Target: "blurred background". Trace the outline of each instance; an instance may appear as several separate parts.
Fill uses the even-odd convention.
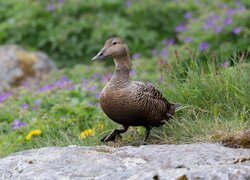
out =
[[[88,145],[99,145],[101,138],[119,125],[113,122],[102,112],[99,103],[100,92],[110,79],[114,70],[112,60],[92,63],[91,59],[103,46],[107,38],[114,36],[120,36],[127,42],[130,49],[132,63],[131,78],[154,84],[170,102],[176,102],[182,104],[182,108],[176,114],[173,120],[162,127],[153,129],[148,143],[182,143],[216,141],[224,142],[233,147],[239,147],[250,146],[250,133],[236,136],[250,128],[250,65],[249,61],[250,39],[250,0],[104,0],[0,0],[0,157],[22,150],[47,146]],[[144,129],[140,127],[132,128],[125,134],[121,145],[130,145],[130,141],[143,139]]]
[[[119,36],[125,39],[129,46],[132,54],[136,57],[143,56],[148,57],[158,55],[163,57],[169,61],[176,61],[175,51],[178,51],[180,60],[184,60],[190,58],[187,48],[195,52],[207,52],[211,51],[222,52],[224,56],[230,57],[238,53],[243,53],[249,51],[250,37],[250,2],[246,0],[173,0],[169,1],[161,0],[127,0],[123,1],[113,0],[43,0],[27,0],[23,1],[17,0],[0,0],[0,44],[17,44],[22,46],[31,50],[38,50],[46,52],[56,63],[57,67],[69,67],[79,63],[90,64],[90,59],[95,55],[102,46],[106,39],[113,36]]]

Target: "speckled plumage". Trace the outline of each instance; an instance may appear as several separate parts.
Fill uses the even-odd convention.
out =
[[[115,140],[115,135],[125,132],[129,126],[144,126],[148,132],[143,140],[146,140],[150,130],[153,127],[161,126],[173,116],[175,112],[175,105],[168,102],[166,98],[152,85],[137,81],[131,81],[129,78],[130,60],[129,55],[129,51],[126,43],[119,38],[112,38],[107,40],[103,49],[93,59],[101,58],[106,57],[113,57],[116,67],[115,72],[111,79],[102,91],[100,97],[100,103],[101,107],[106,115],[112,120],[124,126],[124,130],[115,130],[109,135],[104,137],[103,141]],[[108,54],[105,57],[105,53]]]

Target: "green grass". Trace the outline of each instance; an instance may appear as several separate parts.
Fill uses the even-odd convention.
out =
[[[90,66],[77,66],[73,69],[67,69],[52,73],[49,79],[41,84],[55,84],[66,85],[62,88],[56,88],[42,92],[35,87],[26,88],[22,87],[10,97],[0,104],[0,157],[3,157],[11,153],[27,149],[49,146],[86,145],[99,145],[101,137],[108,133],[114,128],[119,126],[108,119],[101,110],[100,107],[96,107],[97,100],[96,95],[104,86],[107,81],[102,83],[100,82],[103,74],[108,73],[113,71],[113,67],[106,67],[101,63],[95,63]],[[131,76],[134,79],[146,81],[151,80],[163,93],[169,101],[181,103],[182,107],[178,111],[173,119],[161,128],[154,128],[149,140],[150,143],[180,143],[203,142],[218,141],[218,134],[228,134],[249,129],[250,125],[250,65],[244,62],[238,63],[231,67],[223,67],[210,63],[201,65],[199,59],[190,60],[190,62],[183,65],[177,63],[170,65],[159,63],[157,65],[157,59],[140,59],[133,62],[133,67],[136,71],[136,75]],[[134,127],[129,129],[128,133],[123,135],[123,140],[118,143],[109,145],[126,145],[143,139],[144,130],[142,127]],[[22,122],[27,123],[27,126],[14,130],[12,128],[13,119],[20,118]],[[87,129],[95,129],[95,134],[84,139],[79,138],[81,132]],[[34,137],[30,140],[26,140],[26,136],[30,131],[35,129],[40,129],[42,134]],[[23,103],[27,103],[30,107],[26,109],[19,108]],[[40,100],[41,104],[36,105],[34,109],[31,108],[36,100]],[[70,79],[58,81],[62,75],[65,75]],[[97,124],[103,124],[104,128],[100,129]],[[70,90],[67,89],[74,83],[74,88]],[[158,82],[162,74],[163,82]],[[84,76],[85,80],[81,80]]]

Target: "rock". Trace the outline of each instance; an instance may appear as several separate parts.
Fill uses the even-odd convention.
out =
[[[135,147],[130,146],[115,148],[107,146],[87,147],[76,146],[64,147],[49,147],[25,151],[13,154],[0,160],[0,178],[5,179],[38,179],[40,180],[51,179],[126,179],[136,180],[137,179],[177,179],[181,180],[192,179],[238,179],[250,179],[250,149],[234,149],[222,146],[218,144],[204,144],[170,145],[150,145]]]
[[[9,90],[12,86],[17,86],[21,84],[26,80],[32,78],[30,79],[42,80],[51,70],[56,69],[56,67],[48,57],[47,55],[41,52],[30,52],[17,45],[7,45],[5,46],[0,46],[0,70],[1,68],[0,75],[0,92],[5,90]]]

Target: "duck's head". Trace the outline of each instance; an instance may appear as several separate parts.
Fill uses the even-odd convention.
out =
[[[112,37],[114,38],[110,38],[106,41],[104,46],[96,56],[92,58],[93,61],[103,59],[107,57],[110,57],[114,59],[120,59],[124,57],[127,58],[129,58],[129,50],[127,45],[121,38],[117,37]]]

